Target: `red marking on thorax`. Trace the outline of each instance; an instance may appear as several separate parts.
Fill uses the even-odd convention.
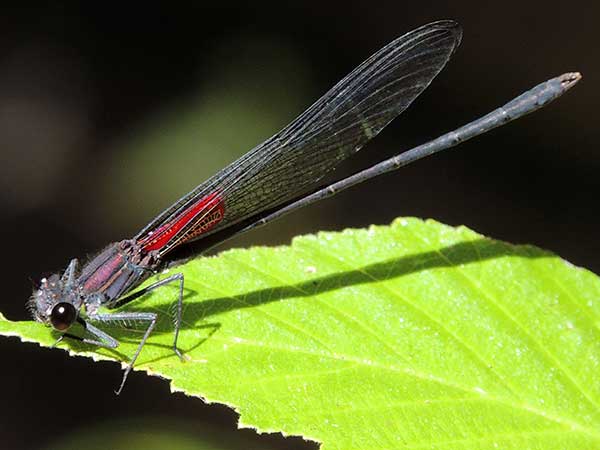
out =
[[[204,233],[210,230],[222,220],[224,215],[224,206],[221,198],[215,192],[204,197],[192,205],[171,221],[163,225],[150,234],[140,240],[139,243],[143,248],[144,251],[160,250],[172,240],[184,227],[197,218],[200,218],[195,225],[186,232],[185,236],[181,238],[179,245],[192,238]]]
[[[119,268],[123,267],[124,261],[122,254],[116,254],[99,266],[91,277],[84,282],[84,289],[88,292],[93,292],[100,291],[104,285],[106,285],[115,275],[119,273]]]

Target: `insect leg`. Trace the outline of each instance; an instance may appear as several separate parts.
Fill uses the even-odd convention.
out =
[[[88,319],[103,323],[118,322],[134,322],[139,321],[148,322],[149,324],[134,354],[125,370],[122,381],[118,389],[115,393],[119,395],[123,388],[127,378],[148,338],[155,326],[157,319],[157,314],[148,312],[120,312],[108,314],[95,314]],[[91,333],[95,335],[100,339],[109,337],[117,346],[119,342],[112,338],[100,330],[87,323],[86,329]]]
[[[160,287],[175,281],[179,282],[179,292],[175,316],[174,319],[174,335],[173,350],[181,360],[185,360],[182,353],[178,348],[177,345],[179,333],[182,321],[183,290],[184,284],[184,275],[181,273],[177,273],[158,281],[147,286],[142,289],[127,296],[108,306],[112,309],[120,307],[129,303],[135,299],[146,294],[147,293]]]
[[[99,329],[90,324],[80,317],[76,321],[81,324],[85,331],[90,333],[95,339],[86,338],[69,333],[63,333],[54,344],[54,346],[58,345],[64,338],[69,338],[83,343],[111,349],[118,348],[119,343],[116,339]]]

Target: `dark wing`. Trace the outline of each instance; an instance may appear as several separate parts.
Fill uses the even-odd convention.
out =
[[[439,21],[421,27],[394,40],[366,60],[285,128],[200,185],[163,212],[143,229],[134,239],[146,243],[159,232],[164,236],[153,248],[163,254],[183,243],[198,239],[286,202],[312,187],[343,160],[356,152],[410,105],[417,96],[423,92],[445,65],[460,43],[462,33],[458,23],[451,21]]]

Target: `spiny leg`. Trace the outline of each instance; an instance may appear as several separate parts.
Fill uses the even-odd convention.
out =
[[[176,273],[162,280],[160,280],[147,286],[142,289],[124,297],[109,306],[112,309],[120,307],[127,304],[151,291],[163,286],[174,281],[179,281],[179,293],[177,302],[177,306],[174,323],[175,326],[174,335],[173,349],[176,354],[182,361],[185,359],[182,353],[177,346],[178,338],[182,320],[183,291],[184,285],[184,275],[181,273]]]
[[[95,337],[95,339],[91,339],[79,336],[69,333],[64,333],[58,338],[53,347],[57,345],[65,338],[69,338],[87,344],[94,345],[105,348],[113,349],[118,347],[119,343],[116,339],[99,329],[90,324],[80,317],[78,317],[77,322],[82,325],[85,331],[88,332]]]
[[[150,322],[134,354],[125,370],[122,381],[118,389],[115,393],[119,396],[124,386],[125,382],[150,334],[153,330],[157,320],[157,316],[155,313],[145,312],[118,312],[120,313],[102,314],[95,314],[88,319],[104,323],[117,322],[141,321]],[[107,334],[87,323],[87,330],[99,337],[101,340],[101,336],[108,336]],[[118,345],[117,341],[109,337],[111,339]]]
[[[76,272],[78,264],[78,260],[76,259],[72,259],[69,264],[63,275],[63,280],[66,284],[68,286],[73,286],[75,281],[76,276]]]

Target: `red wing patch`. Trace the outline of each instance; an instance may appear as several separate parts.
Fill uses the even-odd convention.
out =
[[[224,206],[221,198],[215,192],[201,199],[182,212],[171,221],[161,226],[157,229],[151,232],[139,241],[139,245],[142,246],[144,251],[161,250],[174,239],[177,239],[179,245],[210,230],[222,220],[224,216]],[[193,225],[188,228],[189,223]],[[180,234],[184,230],[184,234]]]

